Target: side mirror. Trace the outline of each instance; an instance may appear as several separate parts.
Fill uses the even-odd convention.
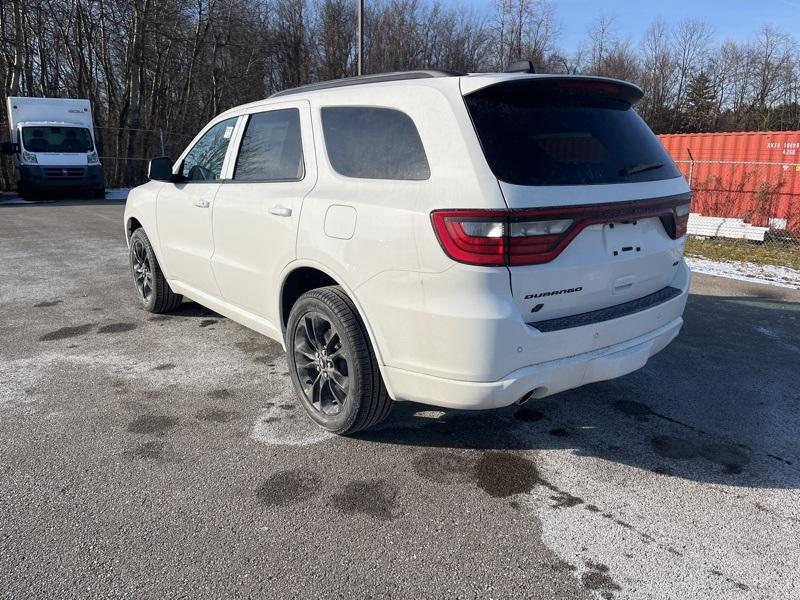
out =
[[[7,155],[13,155],[18,153],[19,149],[19,145],[15,143],[11,142],[5,142],[0,145],[0,153]]]
[[[148,178],[152,180],[165,181],[171,182],[175,180],[172,172],[173,164],[172,160],[168,157],[158,157],[150,160],[148,170]]]
[[[95,146],[98,155],[102,156],[103,154],[103,148],[104,148],[102,143],[96,143]]]

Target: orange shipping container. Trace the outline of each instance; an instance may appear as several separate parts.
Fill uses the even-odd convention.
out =
[[[741,218],[752,224],[800,232],[800,131],[779,132],[708,133],[696,134],[670,134],[658,136],[694,190],[693,211],[706,215]]]

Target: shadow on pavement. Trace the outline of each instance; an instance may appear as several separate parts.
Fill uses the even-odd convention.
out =
[[[730,297],[692,295],[687,306],[684,329],[678,339],[641,370],[620,379],[593,384],[538,401],[494,411],[479,412],[444,410],[411,403],[398,403],[385,425],[357,436],[361,439],[375,443],[430,447],[505,450],[568,449],[579,455],[596,457],[665,475],[735,486],[791,488],[800,487],[800,455],[797,443],[800,408],[800,303],[771,299],[773,289],[762,285],[764,296]]]

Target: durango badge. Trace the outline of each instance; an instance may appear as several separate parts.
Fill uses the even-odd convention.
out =
[[[583,287],[575,287],[566,289],[535,293],[526,295],[525,300],[530,299],[557,295],[573,293],[577,292],[582,291]]]

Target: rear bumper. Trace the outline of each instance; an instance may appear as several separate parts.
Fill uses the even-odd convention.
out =
[[[414,401],[448,408],[473,410],[497,408],[511,405],[533,391],[533,398],[540,398],[590,383],[616,378],[632,372],[644,366],[649,358],[667,346],[678,334],[684,320],[680,317],[649,333],[623,343],[573,356],[529,366],[514,371],[499,381],[487,382],[474,382],[440,378],[389,367],[385,368],[384,377],[388,378],[389,387],[403,400]]]
[[[376,322],[383,328],[377,337],[381,340],[384,360],[382,371],[387,386],[393,398],[452,408],[479,409],[502,407],[514,403],[533,390],[535,397],[543,397],[589,383],[618,377],[638,369],[674,339],[681,329],[691,274],[682,261],[663,300],[656,303],[633,301],[635,311],[621,314],[603,310],[599,316],[592,313],[580,316],[591,318],[555,330],[543,331],[523,322],[515,306],[505,311],[501,293],[480,296],[497,300],[496,308],[485,302],[449,301],[442,304],[450,313],[428,311],[424,316],[403,313],[401,306],[394,306],[390,318]],[[399,293],[391,296],[402,305],[403,297]],[[401,328],[389,330],[387,324]]]
[[[29,165],[17,166],[18,176],[24,188],[29,191],[40,191],[61,189],[80,190],[95,190],[104,188],[104,173],[101,165],[79,166],[67,166],[49,165],[45,166]]]

